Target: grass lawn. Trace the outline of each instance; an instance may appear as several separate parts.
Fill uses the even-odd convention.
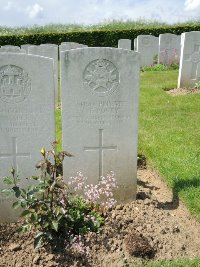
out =
[[[169,186],[173,188],[174,198],[180,197],[185,203],[189,209],[196,217],[200,218],[200,134],[200,94],[183,96],[179,96],[173,97],[167,94],[162,88],[171,88],[176,87],[178,71],[149,72],[141,72],[140,112],[139,117],[139,152],[146,156],[150,165],[156,168],[163,177]]]

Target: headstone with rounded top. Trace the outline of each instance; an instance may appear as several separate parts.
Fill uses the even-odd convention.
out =
[[[4,45],[6,46],[1,46],[0,48],[0,52],[7,53],[26,53],[26,52],[25,50],[20,48],[21,47],[9,45]]]
[[[89,46],[82,44],[81,44],[74,42],[62,42],[59,46],[59,53],[61,53],[63,51],[74,49],[81,48],[85,48]]]
[[[131,50],[131,40],[129,39],[120,39],[118,42],[118,48],[126,49]]]
[[[181,37],[182,36],[169,33],[164,33],[166,34],[160,34],[159,37],[159,47],[158,62],[159,64],[163,64],[170,65],[175,63],[178,64],[180,60],[181,39]]]
[[[31,44],[22,44],[21,47],[21,49],[25,50],[28,55],[28,49],[30,46],[34,46]]]
[[[140,73],[139,58],[139,54],[133,51],[115,48],[97,48],[91,48],[77,49],[61,52],[61,98],[63,142],[63,149],[75,155],[64,162],[64,175],[65,179],[76,175],[77,171],[82,171],[84,175],[88,177],[88,183],[95,184],[111,171],[114,171],[119,186],[116,192],[116,199],[123,202],[131,199],[135,199],[136,195],[137,165],[137,147],[138,125],[139,81]]]
[[[15,169],[15,176],[21,178],[20,186],[26,187],[30,181],[25,178],[38,174],[34,165],[41,159],[40,149],[43,147],[50,150],[51,144],[55,139],[54,97],[53,63],[52,59],[32,55],[11,53],[0,53],[0,189],[4,188],[2,181],[4,176],[11,176],[11,169]],[[12,208],[13,198],[7,199],[0,193],[0,222],[13,221],[17,219],[17,215]]]
[[[152,66],[154,61],[155,51],[155,47],[158,47],[158,41],[157,37],[150,35],[141,35],[137,36],[137,52],[141,53],[140,54],[140,65],[141,67],[148,66]]]
[[[28,49],[28,54],[30,54],[42,56],[50,58],[52,58],[54,62],[54,73],[55,91],[55,98],[57,102],[58,94],[58,46],[56,45],[57,46],[46,44],[48,45],[43,44],[43,45],[34,46],[30,46]]]
[[[190,32],[182,33],[181,38],[181,55],[179,71],[178,84],[178,88],[183,87],[194,87],[195,83],[199,82],[200,80],[200,31],[194,31]]]

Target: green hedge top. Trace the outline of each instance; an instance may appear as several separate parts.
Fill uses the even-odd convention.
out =
[[[23,44],[33,44],[38,45],[44,43],[50,43],[59,44],[62,42],[75,42],[87,45],[93,47],[117,47],[119,39],[131,39],[133,44],[133,40],[139,35],[150,35],[159,36],[159,34],[170,33],[179,35],[184,32],[196,31],[200,31],[200,23],[192,25],[172,26],[166,26],[151,28],[147,28],[124,30],[99,30],[78,32],[56,33],[48,33],[26,34],[8,35],[4,35],[0,36],[0,45],[14,45],[19,46]]]

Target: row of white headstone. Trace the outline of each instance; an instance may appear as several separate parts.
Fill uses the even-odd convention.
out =
[[[0,51],[1,52],[23,53],[31,54],[51,58],[54,60],[54,73],[55,89],[56,99],[57,101],[58,91],[58,68],[59,70],[58,63],[58,50],[61,54],[62,51],[74,49],[79,48],[87,47],[86,45],[80,44],[73,42],[64,42],[59,46],[55,44],[48,44],[35,45],[27,44],[21,45],[21,47],[9,45],[1,46]]]
[[[140,52],[140,66],[148,66],[153,65],[153,59],[156,54],[158,54],[158,63],[170,64],[175,63],[179,63],[179,67],[178,88],[183,87],[194,87],[195,83],[200,82],[200,31],[193,31],[189,32],[183,33],[179,36],[173,34],[165,33],[167,34],[162,34],[158,37],[160,38],[149,35],[141,35],[137,37],[134,42],[135,51]],[[125,39],[119,41],[118,48],[131,49],[131,40]]]
[[[158,63],[163,64],[170,65],[174,63],[179,63],[179,70],[178,87],[193,87],[195,83],[199,81],[200,77],[199,56],[200,52],[199,43],[199,31],[193,32],[184,33],[181,35],[170,34],[170,33],[161,34],[157,37],[150,35],[139,35],[134,41],[134,51],[139,52],[140,54],[140,67],[148,66],[152,66],[154,62],[154,57],[158,55]],[[29,45],[27,44],[21,45],[21,49],[15,46],[4,46],[0,48],[0,52],[10,52],[25,53],[43,56],[53,58],[54,62],[55,93],[57,97],[58,91],[58,47],[60,52],[73,49],[80,48],[84,48],[88,45],[79,44],[74,42],[63,42],[60,46],[53,44]],[[131,40],[127,39],[120,39],[118,43],[118,48],[126,49],[131,50]]]
[[[158,62],[159,64],[163,64],[170,65],[174,63],[179,63],[180,56],[181,42],[181,37],[182,36],[173,34],[167,33],[163,34],[160,34],[158,38],[152,35],[142,35],[136,36],[138,37],[134,39],[134,50],[141,53],[140,65],[141,67],[148,66],[152,66],[154,63],[154,57],[158,55]],[[130,49],[131,49],[131,40],[125,39],[119,41],[118,46],[119,48]]]
[[[123,201],[135,198],[136,194],[138,110],[138,106],[140,67],[140,53],[128,49],[106,48],[86,48],[67,50],[60,53],[61,73],[61,94],[63,145],[63,149],[68,151],[75,155],[64,164],[64,174],[65,178],[76,175],[76,171],[82,171],[88,178],[88,182],[95,183],[110,171],[115,171],[119,187],[116,194],[118,200]],[[3,188],[2,177],[9,175],[12,166],[22,179],[22,185],[26,186],[27,180],[24,178],[38,174],[34,168],[35,164],[40,158],[40,151],[42,147],[50,150],[50,143],[55,140],[55,66],[53,58],[23,53],[0,53],[0,181],[0,188]],[[181,69],[187,79],[194,82],[199,74],[200,50],[200,32],[191,32],[182,34]],[[16,217],[11,208],[12,199],[8,200],[0,197],[0,221],[11,221]]]
[[[61,64],[61,98],[63,145],[63,149],[71,153],[75,156],[67,159],[64,165],[64,175],[65,179],[75,175],[79,170],[88,177],[88,182],[95,184],[103,176],[111,171],[115,172],[119,187],[116,191],[117,200],[124,201],[135,198],[136,194],[138,110],[139,85],[140,69],[138,52],[114,48],[82,48],[61,52],[60,60]],[[55,139],[55,96],[53,59],[24,53],[0,53],[0,188],[4,188],[1,179],[9,174],[12,166],[22,180],[22,186],[27,186],[29,180],[24,179],[38,173],[34,166],[41,157],[40,151],[42,147],[50,150],[51,144]],[[6,199],[0,196],[0,221],[11,221],[17,218],[11,207],[12,199]]]

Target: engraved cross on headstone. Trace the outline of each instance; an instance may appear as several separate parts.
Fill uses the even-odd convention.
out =
[[[84,151],[99,151],[99,181],[103,175],[103,151],[106,150],[117,150],[117,146],[104,146],[103,141],[103,129],[99,129],[99,146],[95,147],[84,147]]]
[[[0,158],[7,158],[11,157],[12,159],[12,168],[14,169],[16,174],[18,173],[17,157],[29,157],[30,159],[31,154],[29,153],[18,153],[17,142],[17,138],[15,137],[11,137],[12,141],[12,152],[10,153],[4,154],[0,154]]]
[[[192,63],[191,76],[191,80],[196,80],[197,76],[197,66],[200,62],[200,44],[196,45],[194,47],[193,53],[189,54],[186,54],[185,56],[185,60],[187,61],[191,61]]]

